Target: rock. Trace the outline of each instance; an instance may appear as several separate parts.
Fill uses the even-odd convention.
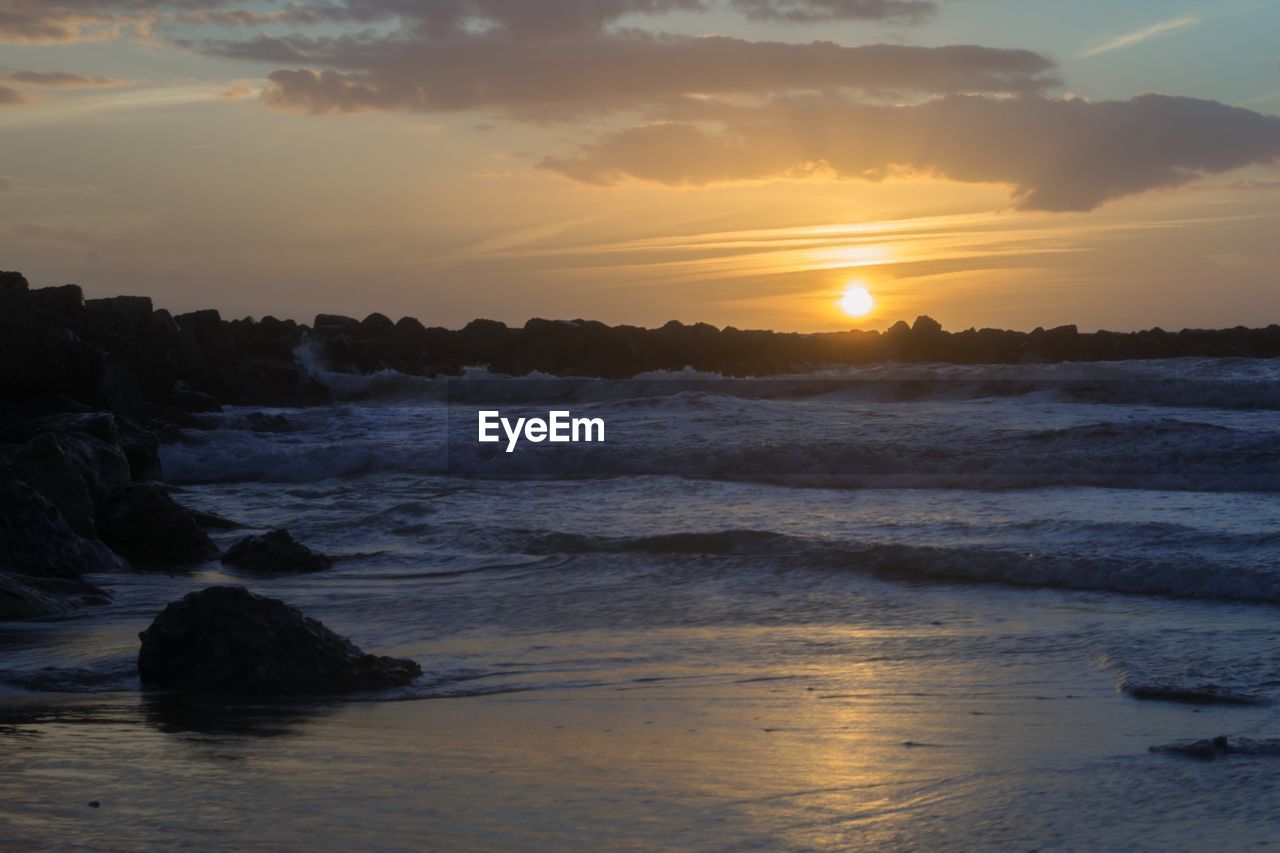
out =
[[[207,529],[226,530],[231,530],[242,529],[245,525],[214,513],[195,510],[188,510],[201,526]]]
[[[45,431],[78,438],[88,435],[119,450],[109,452],[113,457],[123,454],[125,482],[130,479],[139,480],[158,479],[162,474],[159,452],[159,439],[152,431],[144,429],[127,418],[107,412],[67,412],[32,418],[20,426],[5,431],[5,440],[24,441]]]
[[[117,296],[108,298],[90,299],[84,302],[85,311],[95,320],[121,334],[133,334],[153,313],[153,305],[150,297],[134,296]]]
[[[77,535],[56,507],[32,487],[0,471],[0,572],[38,578],[78,579],[86,573],[128,570],[128,564],[103,544]]]
[[[1150,746],[1149,751],[1153,753],[1174,754],[1204,760],[1211,760],[1221,755],[1280,756],[1280,738],[1263,739],[1235,738],[1222,735],[1210,739],[1190,740],[1161,745]]]
[[[922,335],[931,336],[940,334],[942,330],[941,324],[932,318],[926,315],[919,315],[911,326],[911,332],[916,336]]]
[[[362,337],[380,337],[393,329],[395,324],[385,315],[375,312],[367,317],[357,326],[356,333]]]
[[[11,310],[16,310],[20,307],[24,308],[30,303],[28,282],[22,273],[14,271],[0,271],[0,305]]]
[[[110,601],[110,595],[105,591],[84,581],[64,578],[40,578],[21,575],[0,573],[0,621],[22,620],[63,614],[87,606],[104,604]]]
[[[75,533],[89,539],[97,539],[96,514],[93,490],[84,470],[68,452],[63,440],[52,433],[45,433],[20,446],[3,448],[2,462],[12,474],[34,488],[55,506]]]
[[[1189,704],[1259,705],[1266,704],[1266,700],[1259,696],[1229,689],[1212,683],[1202,684],[1190,684],[1171,681],[1156,681],[1140,682],[1127,675],[1119,683],[1117,688],[1137,700],[1168,701]]]
[[[164,569],[203,562],[218,557],[218,549],[193,514],[175,502],[158,486],[151,484],[137,484],[114,490],[108,497],[100,528],[103,539],[118,553],[124,556],[137,568],[147,570]]]
[[[40,311],[57,318],[62,319],[79,316],[83,311],[85,303],[83,292],[80,286],[73,284],[68,284],[60,286],[41,288],[30,291],[30,295],[34,303]]]
[[[329,694],[382,689],[406,685],[423,672],[412,660],[368,655],[349,641],[280,600],[257,596],[241,586],[219,586],[191,593],[166,607],[140,636],[142,643],[138,658],[138,670],[145,685],[190,692],[258,696],[317,693]]]
[[[353,318],[340,315],[318,314],[313,321],[313,328],[317,334],[324,336],[338,334],[349,334],[353,332],[359,327],[360,323]]]
[[[332,559],[324,555],[315,553],[305,546],[295,541],[287,530],[280,529],[258,536],[250,536],[240,540],[223,554],[221,559],[223,563],[242,571],[256,573],[305,573],[321,571],[332,567]]]

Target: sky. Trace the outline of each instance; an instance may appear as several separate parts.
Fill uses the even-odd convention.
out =
[[[22,270],[35,287],[77,282],[90,297],[139,293],[176,312],[216,306],[225,317],[384,313],[455,328],[479,316],[518,325],[532,316],[657,326],[669,320],[803,331],[882,327],[926,313],[950,329],[1078,324],[1083,330],[1265,325],[1280,320],[1280,0],[544,0],[0,0],[0,269]],[[876,302],[870,315],[853,319],[838,307],[848,287],[866,288]]]

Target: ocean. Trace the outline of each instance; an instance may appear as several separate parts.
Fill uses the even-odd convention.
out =
[[[749,381],[683,371],[620,381],[495,376],[479,368],[453,379],[329,373],[304,351],[311,370],[342,398],[335,405],[295,410],[228,409],[162,449],[165,474],[181,503],[243,522],[250,530],[214,533],[223,549],[247,533],[279,527],[337,561],[333,570],[304,576],[243,577],[215,562],[182,574],[91,575],[115,600],[61,621],[0,625],[0,828],[6,846],[284,848],[551,848],[811,849],[820,847],[1205,849],[1280,841],[1280,757],[1257,753],[1197,761],[1148,747],[1209,737],[1280,738],[1280,416],[1280,364],[1267,360],[1205,359],[1016,366],[876,365]],[[221,706],[163,701],[141,689],[136,674],[137,635],[169,600],[217,583],[240,583],[296,606],[372,652],[415,658],[426,674],[410,687],[346,700]],[[605,442],[587,445],[479,445],[475,413],[484,408],[522,416],[559,409],[606,422]]]

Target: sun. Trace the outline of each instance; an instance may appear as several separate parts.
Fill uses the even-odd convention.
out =
[[[875,303],[873,298],[865,288],[855,285],[848,288],[839,302],[841,309],[848,315],[854,317],[863,317],[867,315],[873,310]]]

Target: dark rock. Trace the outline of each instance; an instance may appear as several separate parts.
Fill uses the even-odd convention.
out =
[[[260,573],[306,573],[331,569],[333,562],[331,558],[314,552],[305,546],[295,541],[287,530],[280,529],[258,536],[250,536],[240,540],[223,554],[221,559],[223,563],[245,572]]]
[[[193,514],[175,502],[158,486],[151,484],[135,484],[113,491],[108,497],[99,528],[103,539],[118,553],[126,557],[136,568],[148,570],[165,569],[202,562],[218,557],[218,549]]]
[[[13,621],[60,615],[83,607],[108,603],[111,596],[105,591],[84,581],[64,578],[42,578],[11,574],[0,573],[0,621]]]
[[[126,462],[125,477],[140,480],[158,479],[162,474],[159,452],[159,439],[152,431],[144,429],[129,419],[106,412],[68,412],[32,418],[4,432],[4,438],[13,441],[24,441],[43,432],[52,432],[61,435],[87,435],[116,448]]]
[[[1226,736],[1218,736],[1210,739],[1190,740],[1161,745],[1156,745],[1149,748],[1149,752],[1179,755],[1204,760],[1211,760],[1219,756],[1230,755],[1242,755],[1275,757],[1280,756],[1280,738],[1265,739],[1233,738]]]
[[[188,510],[201,526],[207,529],[226,530],[233,530],[242,529],[245,525],[226,518],[220,515],[213,513],[194,510]]]
[[[315,693],[329,694],[382,689],[408,684],[423,672],[414,661],[367,654],[346,639],[279,600],[258,596],[241,587],[221,586],[194,592],[167,606],[140,636],[142,643],[138,658],[139,673],[145,685],[198,693],[262,696]]]
[[[93,320],[110,328],[118,333],[133,334],[153,314],[153,305],[150,297],[138,296],[118,296],[114,297],[85,300],[84,305],[85,310]]]
[[[942,333],[942,325],[932,318],[925,315],[919,315],[911,326],[911,332],[915,335],[937,335]]]
[[[31,577],[77,579],[87,573],[127,570],[128,566],[121,558],[100,542],[86,539],[76,534],[56,507],[32,487],[10,475],[0,473],[0,572]]]
[[[358,328],[360,322],[353,318],[340,315],[319,314],[314,318],[313,328],[316,333],[323,336],[335,334],[350,334]]]
[[[10,311],[25,310],[30,303],[29,285],[25,277],[22,273],[14,271],[0,271],[0,305]]]
[[[65,440],[52,433],[45,433],[23,445],[4,448],[0,460],[10,473],[34,488],[56,507],[75,533],[90,539],[97,539],[94,475],[90,467],[85,465],[83,457],[68,450]],[[97,441],[87,436],[86,441]]]
[[[193,390],[184,383],[179,383],[174,389],[172,399],[174,405],[183,411],[191,413],[210,413],[222,411],[222,407],[217,398],[212,395],[199,391]]]
[[[216,328],[222,324],[220,313],[215,309],[204,309],[179,315],[174,318],[180,329],[196,334],[209,331]]]
[[[360,337],[379,337],[387,333],[396,326],[386,315],[375,312],[364,319],[355,330]]]
[[[1153,701],[1168,701],[1186,704],[1206,705],[1211,704],[1240,705],[1253,705],[1266,704],[1266,700],[1259,696],[1229,689],[1212,683],[1198,684],[1191,684],[1172,681],[1154,681],[1142,682],[1126,676],[1118,684],[1120,690],[1135,699]]]
[[[83,312],[85,303],[82,289],[78,285],[72,284],[67,284],[62,286],[41,288],[30,291],[30,297],[37,308],[41,311],[56,318],[63,319],[70,317],[77,317]]]

